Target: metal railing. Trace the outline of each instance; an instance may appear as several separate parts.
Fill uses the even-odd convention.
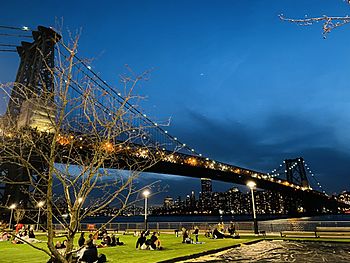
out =
[[[258,222],[259,230],[268,233],[286,231],[315,231],[316,227],[350,227],[350,221],[321,221],[281,220],[281,222],[263,221]],[[213,229],[219,222],[148,222],[148,229],[156,231],[173,231],[177,229],[179,230],[184,227],[187,229],[193,229],[197,227],[201,230],[206,230]],[[129,223],[110,223],[105,225],[105,228],[110,231],[118,232],[135,231],[140,231],[145,229],[144,223],[139,223],[131,222]],[[254,230],[253,222],[234,222],[236,230]],[[82,223],[80,229],[83,231],[97,230],[103,226],[103,223],[93,223],[95,224]],[[64,230],[62,226],[58,224],[55,225],[55,230]],[[226,227],[230,226],[230,222],[223,222]]]

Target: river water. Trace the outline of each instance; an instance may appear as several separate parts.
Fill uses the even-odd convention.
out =
[[[168,215],[158,216],[148,215],[148,222],[217,222],[221,221],[228,222],[233,221],[237,222],[241,221],[252,221],[252,215],[239,215],[231,216],[225,215],[222,217],[218,216],[190,215],[180,215],[182,216],[174,215]],[[339,214],[337,215],[324,215],[311,217],[297,218],[299,219],[293,218],[294,221],[350,221],[350,214]],[[134,222],[135,223],[144,221],[144,216],[140,215],[138,216],[121,216],[114,219],[113,222],[116,223]],[[112,217],[104,216],[94,217],[84,219],[83,223],[103,223],[108,221]],[[273,220],[283,220],[287,221],[290,220],[286,218],[286,216],[283,217],[263,215],[258,215],[258,221]]]
[[[350,262],[350,244],[338,243],[308,242],[283,241],[263,241],[250,245],[246,245],[216,254],[203,257],[194,260],[186,261],[187,262],[240,262],[244,263],[253,262],[278,262],[315,263],[324,262],[341,263]]]

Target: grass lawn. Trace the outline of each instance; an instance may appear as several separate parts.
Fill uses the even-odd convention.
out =
[[[106,255],[108,262],[120,262],[133,263],[146,262],[148,263],[161,261],[183,256],[190,255],[216,249],[232,246],[236,244],[252,241],[258,239],[255,237],[246,237],[239,239],[221,239],[217,240],[205,238],[204,236],[200,236],[200,241],[205,242],[204,244],[181,244],[182,237],[175,237],[175,235],[165,234],[161,234],[160,239],[162,244],[163,250],[136,250],[135,246],[137,238],[131,235],[120,235],[120,241],[124,242],[124,246],[111,247],[107,248],[99,248],[98,252]],[[19,263],[29,262],[34,263],[47,262],[48,256],[42,252],[32,248],[28,245],[24,244],[12,244],[9,242],[0,242],[0,263],[14,262]],[[46,243],[39,243],[38,246],[42,247],[46,247]],[[45,237],[41,237],[42,240]]]

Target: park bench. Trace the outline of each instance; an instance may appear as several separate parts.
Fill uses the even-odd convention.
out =
[[[315,231],[291,231],[287,230],[289,231],[281,231],[280,233],[281,237],[317,237],[317,235]]]
[[[350,227],[316,227],[316,229],[315,233],[317,237],[324,238],[350,238]]]

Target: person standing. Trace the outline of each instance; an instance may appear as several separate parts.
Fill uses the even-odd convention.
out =
[[[195,240],[197,241],[195,241],[197,244],[198,240],[199,232],[199,228],[196,226],[195,226],[193,234],[195,235]]]

